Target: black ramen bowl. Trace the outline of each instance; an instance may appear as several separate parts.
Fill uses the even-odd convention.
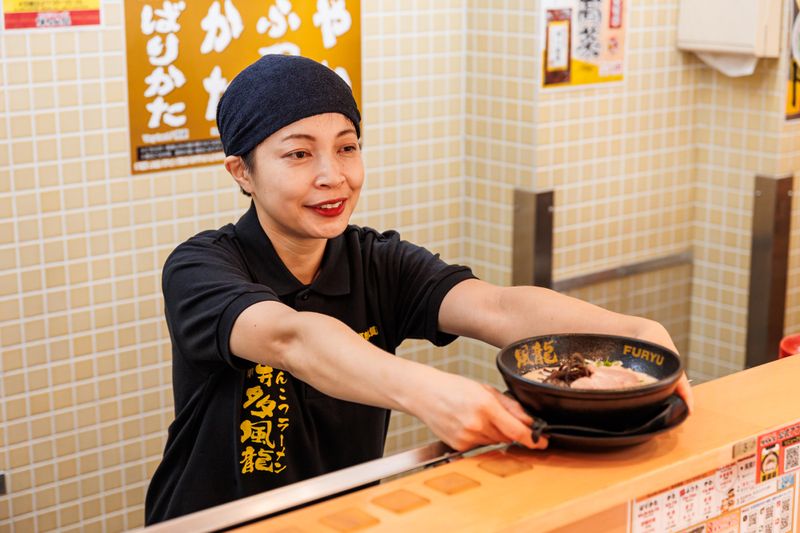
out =
[[[656,344],[625,337],[595,334],[558,334],[523,339],[503,348],[497,356],[497,365],[510,392],[533,416],[543,419],[549,424],[571,424],[611,430],[624,430],[638,425],[657,415],[675,391],[678,381],[684,370],[683,362],[676,353]],[[598,390],[574,389],[524,378],[523,374],[544,367],[559,367],[561,360],[579,352],[586,359],[598,359],[621,362],[622,366],[655,377],[655,382],[630,388]]]

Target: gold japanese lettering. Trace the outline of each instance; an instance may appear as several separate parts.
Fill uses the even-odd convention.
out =
[[[533,358],[533,364],[539,366],[544,364],[542,344],[537,340],[532,346]]]
[[[259,381],[263,384],[266,384],[269,388],[272,384],[273,368],[267,365],[257,364],[255,367],[255,372]]]
[[[529,345],[525,344],[515,349],[514,354],[517,364],[517,368],[522,368],[530,363],[529,354]]]
[[[240,425],[240,441],[245,446],[241,454],[240,466],[243,474],[251,474],[255,472],[267,472],[277,475],[288,467],[283,461],[286,456],[285,438],[284,433],[290,425],[290,419],[287,415],[289,407],[286,385],[288,381],[286,373],[266,365],[258,364],[246,372],[247,384],[252,386],[245,385],[243,407],[249,415],[242,418]],[[279,412],[276,418],[276,408]]]
[[[254,470],[254,460],[255,450],[252,446],[248,446],[241,454],[243,459],[239,463],[243,465],[242,470],[242,474],[248,473],[252,473]]]
[[[256,386],[247,389],[246,391],[247,401],[243,405],[244,409],[248,407],[254,402],[263,396],[264,392],[260,386]]]
[[[249,420],[244,420],[240,426],[242,433],[240,439],[242,443],[248,440],[253,443],[261,444],[265,444],[271,448],[275,449],[275,444],[271,439],[272,425],[272,421],[262,421],[253,423]]]
[[[368,340],[372,337],[377,336],[378,334],[377,326],[371,326],[365,331],[358,334],[361,336],[366,340]]]
[[[545,342],[543,346],[543,359],[546,364],[555,364],[559,361],[554,351],[553,342],[552,340]]]
[[[251,409],[250,412],[253,415],[258,417],[262,419],[267,416],[272,416],[277,403],[269,397],[271,395],[267,395],[254,404],[259,409]]]

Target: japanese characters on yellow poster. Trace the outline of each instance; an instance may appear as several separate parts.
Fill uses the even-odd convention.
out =
[[[786,120],[794,120],[800,118],[800,0],[795,0],[791,2],[790,32],[789,30],[790,41],[789,45],[790,55],[789,67],[787,82],[786,111]]]
[[[267,0],[256,2],[241,0],[180,0],[125,0],[131,163],[133,173],[137,173],[218,163],[224,158],[215,119],[216,106],[231,79],[244,68],[265,54],[302,55],[323,63],[339,74],[351,87],[360,106],[361,64],[360,33],[360,4],[358,0]]]
[[[100,0],[3,0],[4,25],[5,29],[51,28],[87,25],[98,25],[100,21]]]
[[[623,80],[624,70],[625,32],[626,18],[624,12],[626,0],[541,0],[542,87],[564,87],[618,81]]]

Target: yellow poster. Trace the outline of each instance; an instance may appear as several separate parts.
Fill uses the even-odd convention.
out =
[[[4,27],[8,30],[13,29],[47,28],[92,25],[98,25],[100,21],[100,0],[3,0]]]
[[[212,0],[174,1],[126,0],[125,5],[131,158],[132,172],[137,173],[218,163],[224,158],[215,119],[216,106],[227,85],[238,72],[265,54],[302,55],[321,62],[337,72],[351,87],[360,107],[361,89],[360,6],[358,0],[267,0],[260,2],[237,0]]]
[[[786,120],[792,120],[800,118],[800,0],[792,2],[790,22],[791,26],[789,34],[790,38],[790,55],[789,68],[787,80],[786,115]]]
[[[542,87],[566,87],[623,80],[624,68],[625,30],[624,0],[541,0],[542,70]]]

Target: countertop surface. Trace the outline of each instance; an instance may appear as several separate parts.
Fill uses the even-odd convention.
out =
[[[563,449],[532,451],[515,446],[457,460],[238,529],[239,532],[272,531],[412,531],[416,529],[464,531],[544,531],[564,526],[731,462],[735,445],[745,445],[759,435],[800,420],[800,356],[783,359],[694,387],[695,411],[683,424],[642,444],[618,449],[586,452]]]

